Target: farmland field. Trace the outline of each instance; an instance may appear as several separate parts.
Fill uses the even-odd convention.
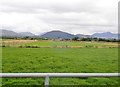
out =
[[[16,46],[9,47],[11,46],[2,47],[2,72],[10,73],[25,72],[39,73],[40,72],[57,72],[70,73],[68,72],[75,73],[113,73],[118,72],[118,51],[117,44],[115,43],[106,43],[100,42],[102,43],[96,42],[73,42],[53,41],[33,41],[33,42],[17,44],[14,45]],[[73,84],[73,85],[77,84],[84,85],[117,85],[118,83],[118,78],[51,78],[50,83],[50,84],[55,85],[61,84],[61,85],[65,84],[66,85]],[[42,84],[43,86],[44,82],[44,79],[42,78],[29,78],[23,79],[25,78],[21,78],[15,79],[17,78],[11,79],[5,78],[4,77],[2,85],[9,84],[13,84],[13,85],[17,84],[35,85]],[[45,48],[47,47],[41,48],[27,48],[23,47],[21,48],[18,46],[53,46],[52,48]],[[54,49],[54,46],[67,46],[82,46],[82,48],[59,48],[55,47]],[[95,47],[93,46],[97,46],[97,48]]]
[[[39,40],[41,41],[37,40],[3,40],[2,43],[3,45],[9,47],[7,46],[18,47],[25,47],[29,46],[33,47],[31,46],[44,47],[52,47],[52,48],[61,46],[62,47],[69,47],[67,48],[71,47],[76,48],[74,47],[78,48],[76,47],[80,48],[78,47],[85,48],[114,48],[118,47],[118,44],[116,43],[108,42],[110,43],[106,42],[89,42],[85,41],[87,42],[83,41],[54,41],[50,40],[44,41],[46,40]]]

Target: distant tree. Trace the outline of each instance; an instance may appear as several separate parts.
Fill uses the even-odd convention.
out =
[[[81,41],[92,41],[92,38],[81,38]]]
[[[92,38],[92,41],[98,41],[98,38]]]
[[[81,41],[86,41],[86,38],[81,38]]]
[[[78,41],[79,39],[79,37],[75,37],[71,39],[74,41]]]
[[[31,37],[27,36],[23,38],[28,39]]]

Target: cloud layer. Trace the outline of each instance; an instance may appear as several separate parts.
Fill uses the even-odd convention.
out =
[[[97,32],[105,32],[109,31],[115,33],[119,32],[118,31],[118,1],[120,0],[0,0],[0,28],[5,29],[13,30],[17,32],[29,31],[34,33],[37,34],[53,30],[60,30],[68,32],[75,34],[77,33],[86,34],[91,34]]]

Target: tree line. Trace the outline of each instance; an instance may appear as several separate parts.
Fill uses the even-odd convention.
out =
[[[85,38],[73,37],[75,38],[67,39],[62,39],[62,41],[72,41],[70,40],[75,41],[94,41],[101,42],[99,41],[108,42],[120,42],[120,39],[114,39],[110,38],[112,39],[102,38],[95,38],[89,37]],[[4,37],[0,37],[2,39],[14,39],[21,40],[19,39],[24,40],[50,40],[52,39],[41,37],[32,37],[28,36],[22,37],[12,37],[2,36]],[[59,39],[59,38],[58,37],[58,39]]]
[[[72,40],[77,41],[97,41],[110,42],[120,42],[120,39],[115,39],[109,38],[111,39],[103,38],[88,38],[90,37],[84,38],[75,37],[73,38],[72,39]]]

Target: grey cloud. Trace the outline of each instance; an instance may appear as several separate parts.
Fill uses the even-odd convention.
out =
[[[94,4],[87,0],[87,1],[85,0],[81,2],[78,1],[80,0],[67,0],[66,4],[65,2],[55,2],[57,1],[51,2],[33,2],[33,3],[28,1],[28,2],[23,3],[23,2],[16,3],[12,2],[12,1],[8,3],[6,2],[2,3],[2,7],[3,7],[1,11],[5,12],[9,11],[7,12],[24,12],[22,13],[31,12],[37,12],[37,10],[48,10],[54,13],[55,12],[59,13],[74,12],[96,12],[97,10],[94,5]],[[70,2],[71,1],[73,2]]]
[[[73,32],[73,33],[78,32],[90,33],[98,31],[107,31],[116,32],[117,30],[117,19],[118,21],[117,14],[117,6],[116,8],[117,2],[114,3],[114,0],[1,0],[0,3],[0,18],[3,20],[0,20],[1,27],[2,25],[7,26],[9,25],[14,27],[15,25],[16,31],[22,31],[22,29],[27,31],[28,30],[30,29],[33,32],[37,33],[38,32],[46,31],[54,29],[59,29],[64,31]],[[29,29],[25,29],[28,28],[30,28]]]
[[[79,13],[75,14],[77,13],[72,13],[72,16],[69,12],[69,14],[51,14],[53,15],[49,14],[39,17],[41,18],[38,18],[44,21],[51,24],[61,25],[65,25],[70,26],[68,25],[83,26],[87,26],[91,27],[95,26],[104,27],[109,27],[107,26],[112,27],[118,26],[117,25],[117,24],[113,22],[116,22],[112,20],[112,23],[109,19],[105,19],[101,17],[97,14],[84,13],[84,15],[80,14],[82,13]],[[89,16],[91,17],[88,17]]]

